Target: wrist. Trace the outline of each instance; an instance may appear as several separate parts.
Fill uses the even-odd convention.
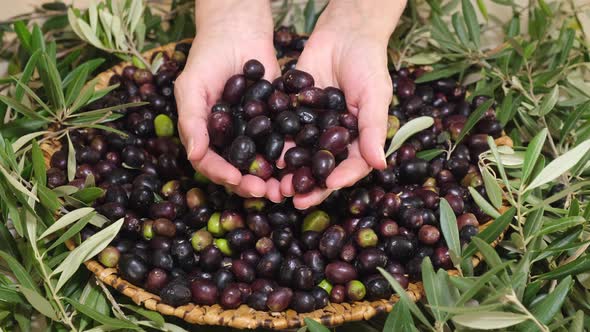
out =
[[[363,38],[386,44],[394,30],[399,19],[405,7],[406,0],[340,0],[336,1],[330,1],[318,21],[315,30],[326,31],[331,33],[360,35]]]
[[[269,0],[251,0],[247,1],[237,0],[197,0],[195,7],[195,23],[198,34],[203,34],[217,38],[233,38],[239,36],[240,39],[247,38],[254,38],[258,39],[265,38],[272,38],[273,30],[273,22],[270,4]]]

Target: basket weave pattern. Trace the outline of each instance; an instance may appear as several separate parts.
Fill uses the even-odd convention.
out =
[[[331,303],[327,306],[309,313],[298,313],[292,310],[278,313],[272,312],[258,311],[243,305],[236,309],[227,310],[218,305],[196,305],[191,303],[179,307],[175,307],[162,303],[160,297],[128,282],[120,277],[117,269],[104,267],[94,259],[83,263],[98,279],[130,298],[137,304],[158,312],[164,315],[175,316],[192,324],[225,326],[242,329],[254,329],[260,327],[270,329],[291,329],[298,328],[304,325],[304,318],[311,318],[327,326],[334,326],[353,321],[367,320],[378,314],[391,311],[394,305],[400,299],[396,294],[389,299],[383,299],[375,301],[360,301],[352,303]],[[106,88],[111,76],[120,72],[129,63],[121,63],[102,73],[97,76],[97,89]],[[61,148],[60,142],[53,140],[47,140],[41,145],[47,166],[52,155]],[[412,301],[419,301],[423,295],[423,287],[421,282],[409,283],[407,294]],[[149,60],[155,52],[165,52],[170,54],[174,51],[175,43],[146,51],[143,56]],[[511,141],[506,135],[496,140],[497,145],[512,145]],[[72,250],[77,246],[71,239],[66,242],[68,249]],[[473,266],[478,265],[482,258],[478,253],[473,259]],[[501,235],[492,245],[497,245],[503,237]],[[450,270],[449,274],[456,275],[458,271]],[[480,226],[480,230],[486,227],[488,223]],[[181,42],[190,42],[189,39]]]

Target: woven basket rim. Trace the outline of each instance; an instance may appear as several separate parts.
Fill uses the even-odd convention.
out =
[[[164,315],[177,317],[191,324],[224,326],[241,329],[249,329],[262,328],[278,330],[287,329],[295,329],[305,325],[304,318],[311,318],[326,326],[337,326],[347,322],[367,320],[380,313],[391,312],[395,303],[399,300],[399,296],[395,294],[389,299],[384,299],[373,301],[360,301],[352,303],[330,304],[326,307],[309,313],[298,313],[292,310],[278,313],[254,310],[243,303],[238,309],[225,310],[217,304],[211,306],[190,304],[179,307],[175,307],[162,303],[160,297],[130,283],[119,276],[117,268],[106,268],[94,259],[83,263],[98,279],[130,298],[138,305],[142,305],[147,309],[156,311]],[[111,76],[120,73],[125,66],[130,65],[130,62],[122,62],[97,75],[97,89],[106,88]],[[48,139],[41,144],[47,166],[52,155],[61,148],[61,143],[53,139]],[[422,299],[424,292],[422,282],[414,282],[409,284],[406,294],[415,302]],[[190,43],[193,39],[185,39],[176,43],[172,43],[146,51],[142,55],[148,60],[155,52],[163,52],[172,53],[177,43]],[[497,145],[512,145],[511,139],[505,135],[495,140]],[[477,266],[483,258],[479,252],[472,259],[473,266]],[[69,250],[75,250],[76,244],[70,239],[64,242]],[[504,231],[491,245],[495,246],[503,239]],[[493,219],[480,226],[480,230],[484,229],[492,223]],[[458,275],[458,270],[448,270],[448,275]]]

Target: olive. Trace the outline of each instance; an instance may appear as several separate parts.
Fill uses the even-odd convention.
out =
[[[429,225],[425,225],[420,228],[420,229],[418,233],[418,239],[423,243],[428,245],[432,245],[436,243],[437,243],[440,238],[440,231],[436,227]]]
[[[171,306],[176,307],[188,304],[191,299],[191,292],[190,288],[186,285],[180,282],[173,282],[175,281],[169,283],[160,291],[160,295],[162,302]]]
[[[303,147],[311,147],[316,143],[320,136],[320,132],[319,128],[314,125],[310,124],[306,124],[296,135],[294,140],[297,145]]]
[[[334,110],[342,110],[346,109],[346,102],[345,97],[343,93],[340,89],[333,87],[325,87],[324,91],[327,97],[327,103],[326,107],[329,109]]]
[[[218,290],[223,290],[228,286],[233,283],[235,278],[234,277],[233,273],[225,269],[220,269],[214,274],[212,279],[215,283]]]
[[[214,245],[226,256],[231,256],[234,254],[232,248],[231,248],[227,239],[223,238],[218,238],[214,239]]]
[[[277,90],[275,90],[269,97],[267,102],[268,106],[272,112],[273,114],[277,114],[288,109],[290,101],[290,100],[289,96],[285,93],[281,91]]]
[[[314,231],[305,231],[300,235],[302,245],[304,250],[314,250],[318,248],[321,235],[321,233]]]
[[[295,274],[293,276],[293,284],[297,289],[306,290],[310,290],[313,286],[313,271],[310,267],[306,266],[300,266],[295,270]]]
[[[244,101],[253,100],[251,99],[262,100],[267,100],[273,91],[273,87],[271,83],[266,80],[262,79],[257,81],[247,88],[244,94]]]
[[[310,292],[314,299],[316,307],[316,309],[318,309],[326,307],[329,303],[329,294],[327,291],[320,287],[314,287]]]
[[[147,240],[151,240],[154,236],[153,227],[153,220],[146,219],[148,220],[144,220],[141,226],[141,230],[143,238]]]
[[[319,246],[319,250],[323,255],[329,259],[333,259],[338,256],[340,251],[344,245],[346,240],[346,232],[341,226],[337,225],[332,225],[324,232],[320,240]]]
[[[260,79],[264,76],[265,70],[263,64],[259,62],[260,61],[253,59],[251,59],[246,62],[245,63],[243,67],[243,72],[245,77],[250,80],[254,80],[255,81]]]
[[[416,157],[416,152],[417,152],[415,147],[409,143],[402,145],[399,149],[397,155],[397,162],[400,164],[405,161],[408,161]]]
[[[350,140],[350,133],[346,128],[338,126],[328,128],[320,137],[319,140],[319,148],[330,151],[334,155],[341,153],[345,151]]]
[[[300,106],[295,109],[295,114],[299,117],[299,121],[304,125],[313,124],[315,125],[318,120],[319,116],[316,111],[310,108],[304,106]]]
[[[410,79],[406,77],[399,77],[398,79],[396,93],[401,99],[406,99],[414,95],[415,90],[415,86],[414,82]]]
[[[325,131],[326,129],[340,125],[340,115],[341,114],[336,111],[328,110],[320,113],[318,120],[318,125],[322,131]]]
[[[48,188],[52,189],[66,184],[67,182],[67,178],[65,172],[57,168],[51,168],[47,170],[47,184]]]
[[[247,84],[246,78],[242,75],[234,75],[227,80],[224,87],[222,95],[222,99],[232,104],[235,104],[239,103],[246,90]]]
[[[151,72],[149,70],[145,69],[137,68],[139,69],[136,69],[133,75],[133,80],[139,85],[149,83],[153,80],[153,76]]]
[[[211,144],[220,148],[230,143],[230,142],[233,137],[233,126],[231,114],[224,112],[216,112],[210,114],[208,120],[208,130],[210,138]]]
[[[271,133],[267,138],[264,147],[264,155],[268,161],[276,161],[281,155],[284,145],[284,137],[278,133]]]
[[[369,208],[369,203],[370,199],[368,190],[364,188],[356,188],[350,195],[348,202],[348,206],[347,211],[353,216],[364,216]]]
[[[280,250],[286,250],[290,245],[293,240],[293,232],[288,228],[282,228],[280,229],[275,229],[271,234],[271,238],[276,247]]]
[[[201,250],[199,264],[201,268],[206,271],[215,271],[220,266],[223,256],[221,250],[213,245],[210,245]]]
[[[356,246],[351,242],[344,245],[340,252],[340,259],[346,262],[351,262],[356,258],[357,252]]]
[[[321,210],[315,210],[307,215],[304,219],[302,227],[302,231],[305,232],[309,231],[322,232],[330,225],[330,217],[325,211]]]
[[[240,228],[230,231],[227,235],[227,239],[231,248],[237,251],[241,251],[253,247],[255,242],[255,237],[254,233],[250,230],[245,228]]]
[[[487,119],[481,119],[477,125],[477,131],[480,133],[489,135],[495,138],[497,138],[501,136],[502,132],[502,126],[499,121],[495,120]]]
[[[129,205],[133,208],[137,210],[144,210],[148,208],[152,204],[154,199],[154,195],[152,191],[145,187],[140,187],[142,188],[137,188],[132,191],[130,197],[129,201]]]
[[[373,229],[369,228],[362,228],[357,231],[356,235],[355,240],[358,246],[362,248],[373,247],[377,245],[378,239],[377,235]]]
[[[175,236],[176,234],[176,228],[173,222],[167,219],[162,218],[158,218],[153,222],[153,226],[152,226],[155,233],[156,234],[162,236],[171,238]]]
[[[428,175],[428,170],[429,166],[427,161],[418,158],[414,158],[405,161],[401,163],[400,168],[400,179],[402,179],[408,183],[421,183]]]
[[[449,204],[456,215],[459,215],[463,213],[464,209],[464,202],[462,198],[454,194],[448,193],[450,194],[445,195],[444,198]]]
[[[267,294],[273,291],[277,288],[277,284],[274,280],[259,278],[252,283],[251,284],[251,290],[254,292],[261,292],[265,294]]]
[[[460,238],[465,241],[470,241],[472,237],[476,236],[478,234],[479,230],[477,226],[471,225],[465,225],[460,231]]]
[[[346,290],[347,298],[352,301],[359,301],[363,299],[365,297],[366,293],[366,289],[364,284],[358,280],[350,280],[346,285]]]
[[[170,253],[165,250],[159,249],[161,250],[156,250],[152,252],[151,259],[151,263],[153,266],[161,268],[170,271],[173,267],[174,262]]]
[[[267,300],[266,304],[269,310],[275,312],[281,312],[288,308],[289,304],[290,304],[293,297],[293,292],[291,289],[282,287],[284,288],[279,288],[270,293]]]
[[[171,118],[168,116],[164,114],[160,114],[154,118],[154,126],[156,135],[159,137],[170,137],[174,135],[175,127],[174,129],[174,124]]]
[[[308,193],[314,189],[316,182],[314,178],[310,167],[304,166],[306,167],[301,167],[296,170],[293,175],[292,179],[292,183],[296,193],[299,194],[303,194]]]
[[[253,119],[260,116],[264,116],[267,114],[266,105],[264,102],[257,100],[250,100],[245,103],[244,104],[243,108],[243,112],[246,116],[249,119]]]
[[[345,301],[346,295],[346,290],[345,286],[341,285],[335,285],[330,293],[330,302],[337,303],[341,303]]]
[[[285,163],[288,170],[294,170],[300,167],[309,165],[311,161],[311,154],[309,150],[299,146],[295,146],[286,151],[284,157]]]
[[[133,180],[133,187],[136,188],[140,188],[144,187],[154,192],[158,192],[160,191],[161,183],[160,179],[157,176],[153,175],[146,174],[142,174],[138,176]]]
[[[124,206],[126,206],[128,202],[127,192],[126,191],[122,186],[116,185],[111,185],[106,191],[105,193],[104,200],[105,203],[113,202],[118,203]]]
[[[299,118],[296,114],[291,111],[284,111],[275,116],[275,121],[278,131],[284,135],[295,136],[301,128],[301,124]]]
[[[387,265],[388,261],[388,257],[382,250],[375,248],[368,248],[362,250],[357,256],[356,264],[355,264],[359,272],[363,274],[375,273],[378,266],[383,268]]]
[[[386,248],[389,257],[395,260],[405,260],[413,256],[415,249],[415,244],[409,239],[404,236],[400,235],[396,235],[389,238],[386,243],[387,243]]]
[[[283,76],[284,83],[286,91],[290,93],[297,93],[303,89],[314,86],[314,80],[312,76],[306,72],[295,69],[291,69],[286,72]]]
[[[117,248],[112,246],[107,247],[101,251],[98,258],[100,263],[106,267],[114,267],[118,264],[120,257],[120,252]]]
[[[328,96],[326,92],[322,89],[315,87],[307,87],[302,89],[301,89],[297,95],[297,100],[300,104],[308,106],[315,108],[326,108],[328,101]]]
[[[240,259],[244,260],[245,261],[249,264],[253,266],[257,265],[260,259],[260,257],[256,251],[252,249],[248,249],[240,253]]]
[[[232,164],[238,168],[243,170],[248,168],[255,157],[256,151],[256,146],[252,138],[245,136],[238,136],[231,144],[229,152],[229,160]]]
[[[190,209],[194,209],[205,206],[207,200],[204,192],[199,188],[195,187],[196,188],[191,188],[186,194],[186,203],[188,208]]]
[[[345,284],[350,281],[357,278],[357,272],[354,267],[354,266],[349,263],[340,261],[336,261],[327,265],[325,269],[325,275],[328,281],[329,281],[333,284]]]
[[[67,151],[63,150],[59,150],[52,155],[50,161],[50,165],[52,168],[56,168],[61,170],[65,170],[67,167]]]
[[[167,201],[163,201],[153,204],[150,208],[149,214],[152,219],[164,218],[167,219],[172,220],[176,218],[176,210],[174,204]]]
[[[249,173],[258,177],[264,180],[267,180],[271,178],[274,170],[273,165],[266,159],[260,154],[256,154],[255,158],[252,161],[248,169]]]
[[[97,207],[96,208],[97,211],[111,221],[116,221],[122,218],[124,218],[125,214],[125,208],[122,204],[115,202],[111,202],[103,204]]]
[[[181,243],[174,243],[171,248],[170,252],[174,260],[180,267],[185,268],[190,268],[195,262],[195,257],[191,243],[186,241]]]
[[[223,290],[219,298],[220,304],[224,309],[234,309],[238,307],[242,304],[242,293],[237,285],[230,285]]]
[[[204,280],[194,280],[191,284],[192,299],[196,304],[211,305],[215,304],[217,302],[218,294],[218,290],[216,286],[212,281]]]
[[[256,272],[259,277],[268,278],[273,279],[278,271],[281,265],[282,258],[280,253],[275,251],[276,252],[271,252],[263,256],[260,260],[256,268]]]
[[[442,247],[442,246],[435,249],[433,260],[433,264],[438,267],[445,268],[443,269],[448,269],[453,267],[453,263],[450,256],[449,249],[446,247]]]
[[[254,267],[244,260],[233,260],[231,268],[232,273],[236,276],[236,279],[242,282],[250,283],[255,280],[256,272]]]
[[[248,298],[246,304],[250,307],[256,310],[258,310],[263,311],[267,309],[266,303],[268,299],[268,294],[263,292],[253,292]]]
[[[164,270],[159,268],[155,268],[150,270],[147,276],[145,286],[147,290],[155,293],[159,293],[162,288],[167,284],[168,278],[168,273]]]
[[[231,231],[240,228],[244,228],[245,226],[244,220],[240,214],[234,211],[226,210],[221,213],[220,218],[220,222],[221,228],[225,231]]]
[[[271,232],[271,227],[265,214],[257,213],[251,213],[247,215],[246,222],[249,229],[253,231],[256,236],[259,237],[269,236]]]
[[[462,158],[452,157],[447,161],[447,168],[453,173],[454,177],[459,178],[460,178],[464,177],[467,173],[470,165],[468,160]]]
[[[386,219],[382,221],[381,220],[380,229],[380,235],[384,237],[389,237],[400,234],[399,233],[399,228],[398,224],[394,221],[390,219]]]
[[[386,299],[390,298],[392,294],[392,290],[390,285],[388,281],[384,278],[380,276],[376,276],[378,277],[372,278],[366,284],[366,296],[368,300]]]
[[[252,138],[261,138],[267,136],[271,131],[271,119],[266,116],[262,115],[258,115],[250,119],[247,124],[246,129],[246,135]]]
[[[279,284],[286,286],[291,286],[294,280],[296,270],[303,265],[300,259],[296,257],[289,257],[283,260],[279,270]]]
[[[133,255],[126,254],[121,257],[119,261],[119,270],[123,278],[128,281],[135,284],[139,284],[143,281],[146,276],[148,272],[148,267],[144,260],[137,256]]]
[[[260,255],[265,255],[270,252],[276,249],[275,248],[273,241],[269,238],[267,237],[263,237],[258,239],[255,246],[258,253],[262,254]]]
[[[291,301],[290,306],[292,309],[299,313],[306,313],[315,310],[316,306],[315,299],[310,292],[295,292]]]

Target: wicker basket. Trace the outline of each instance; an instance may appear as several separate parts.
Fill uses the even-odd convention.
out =
[[[311,318],[327,326],[334,326],[353,321],[367,320],[378,314],[391,311],[394,305],[400,299],[396,294],[389,299],[383,299],[375,301],[361,301],[352,303],[330,304],[324,308],[308,313],[298,313],[292,310],[278,313],[253,310],[245,304],[234,310],[226,310],[218,305],[199,305],[191,304],[175,307],[162,303],[160,297],[130,283],[120,277],[116,268],[106,268],[93,259],[84,263],[89,270],[99,279],[130,298],[137,304],[165,315],[174,316],[193,324],[226,326],[241,329],[248,329],[263,328],[280,330],[285,329],[294,329],[305,325],[304,318]],[[98,75],[98,89],[107,87],[110,77],[116,73],[120,73],[128,63],[121,63]],[[407,294],[412,301],[419,301],[423,295],[423,287],[421,282],[409,283]],[[48,165],[52,154],[60,149],[60,142],[47,140],[41,146]],[[176,44],[170,44],[145,52],[144,57],[148,59],[156,52],[172,53]],[[497,145],[512,145],[512,141],[506,135],[496,140]],[[478,265],[482,257],[478,254],[473,257],[473,266]],[[74,241],[70,240],[65,243],[69,249],[73,250],[76,246]],[[500,236],[492,245],[497,245],[504,236]],[[456,275],[457,270],[449,270],[449,274]],[[484,229],[489,223],[480,226],[480,230]],[[190,42],[189,39],[182,42]]]

